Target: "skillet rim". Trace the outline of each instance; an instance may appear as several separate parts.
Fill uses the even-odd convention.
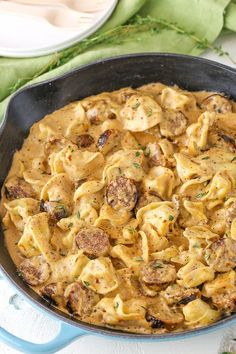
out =
[[[71,325],[80,328],[89,334],[100,334],[109,337],[109,336],[117,338],[134,340],[137,339],[151,341],[177,340],[207,333],[215,330],[215,331],[236,322],[236,313],[220,320],[207,326],[178,332],[171,332],[163,334],[144,334],[125,332],[118,330],[86,323],[66,314],[52,306],[41,297],[37,300],[31,296],[30,292],[36,294],[27,284],[28,290],[24,289],[6,270],[2,265],[0,259],[0,268],[9,281],[33,306],[44,312],[49,316]],[[18,90],[11,96],[6,108],[0,128],[0,137],[4,132],[4,128],[8,118],[10,107],[15,98],[27,91],[37,87],[49,85],[53,82],[59,81],[71,76],[75,73],[94,67],[102,65],[107,65],[107,63],[125,60],[127,59],[144,58],[148,57],[153,58],[158,57],[163,58],[170,57],[178,59],[182,58],[192,61],[192,63],[204,63],[210,66],[236,75],[236,69],[220,63],[207,59],[199,57],[188,55],[169,53],[162,53],[151,52],[147,53],[134,53],[125,55],[121,55],[97,60],[91,63],[82,65],[56,77],[38,82],[31,85],[27,85]],[[24,283],[22,279],[22,286]]]

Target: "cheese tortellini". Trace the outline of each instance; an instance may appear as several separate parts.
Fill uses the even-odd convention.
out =
[[[103,93],[74,102],[45,117],[33,125],[21,149],[15,153],[11,168],[2,189],[1,215],[6,245],[20,275],[26,283],[53,305],[84,322],[130,332],[146,334],[185,330],[208,325],[236,311],[236,158],[235,153],[236,105],[221,94],[205,92],[191,92],[159,83],[153,83],[137,88],[123,88],[117,91]]]

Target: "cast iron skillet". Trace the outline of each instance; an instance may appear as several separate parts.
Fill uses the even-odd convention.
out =
[[[168,85],[176,84],[183,88],[191,91],[198,90],[205,90],[223,92],[236,101],[236,72],[231,68],[200,58],[181,55],[165,54],[137,54],[107,59],[81,67],[55,79],[28,87],[15,94],[9,103],[3,124],[0,131],[0,181],[2,185],[11,164],[13,153],[21,147],[23,140],[27,135],[32,124],[55,110],[60,108],[72,101],[105,91],[112,91],[127,86],[137,87],[149,83],[159,81]],[[150,340],[175,340],[193,335],[206,333],[210,330],[215,330],[225,325],[232,324],[236,319],[236,314],[221,320],[207,327],[176,333],[170,333],[159,335],[147,335],[127,333],[111,329],[107,329],[83,323],[67,315],[52,307],[28,287],[16,273],[16,269],[4,245],[3,233],[0,229],[0,265],[6,276],[17,288],[20,293],[24,295],[34,304],[61,321],[62,325],[60,334],[52,342],[41,345],[26,342],[19,339],[0,328],[0,338],[17,349],[26,352],[35,352],[52,353],[67,344],[75,338],[84,334],[98,334],[125,339]]]

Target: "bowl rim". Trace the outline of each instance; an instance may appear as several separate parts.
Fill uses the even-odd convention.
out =
[[[115,329],[108,327],[99,326],[81,321],[74,317],[70,316],[54,307],[44,300],[41,302],[33,298],[27,290],[23,289],[7,271],[0,262],[0,268],[7,279],[26,300],[34,307],[43,312],[48,316],[66,323],[73,326],[81,329],[86,333],[103,335],[107,337],[114,337],[122,339],[137,340],[150,340],[155,341],[176,340],[209,333],[220,329],[236,322],[236,313],[220,320],[207,326],[176,332],[169,332],[162,334],[146,334],[129,332],[125,332],[119,329]],[[8,118],[10,107],[15,98],[27,91],[40,86],[49,85],[53,82],[59,81],[71,76],[76,72],[82,71],[98,65],[106,65],[112,62],[116,62],[121,60],[140,58],[153,58],[157,57],[164,58],[169,57],[179,59],[183,58],[194,62],[205,63],[211,66],[228,72],[236,76],[236,69],[226,65],[207,59],[199,57],[188,55],[168,53],[158,53],[154,52],[144,53],[141,52],[116,56],[97,60],[88,64],[85,64],[68,71],[53,78],[31,84],[27,84],[15,92],[10,98],[6,108],[0,128],[0,136],[4,133],[4,129]]]

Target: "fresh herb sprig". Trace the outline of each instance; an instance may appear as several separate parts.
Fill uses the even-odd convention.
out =
[[[154,18],[150,16],[145,17],[141,17],[137,15],[126,25],[116,27],[103,33],[95,35],[83,40],[77,44],[71,47],[61,51],[55,54],[50,62],[33,76],[21,78],[10,88],[10,94],[14,92],[19,88],[28,82],[51,70],[55,69],[71,60],[75,57],[96,45],[103,44],[119,44],[135,35],[139,33],[148,32],[155,34],[165,29],[170,29],[175,31],[176,33],[186,35],[193,40],[198,48],[205,49],[210,49],[217,53],[220,56],[227,56],[234,64],[236,63],[232,58],[229,53],[223,50],[221,46],[215,46],[206,39],[197,37],[193,32],[188,31],[177,24],[160,18]]]

